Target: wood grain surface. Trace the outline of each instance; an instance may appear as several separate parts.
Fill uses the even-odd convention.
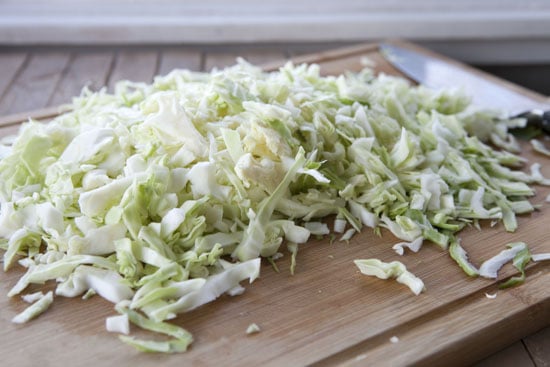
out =
[[[153,78],[156,73],[158,66],[159,55],[155,52],[151,50],[147,50],[143,51],[139,50],[126,50],[118,53],[113,68],[111,77],[109,83],[109,89],[113,90],[117,81],[122,80],[130,80],[136,82],[144,82],[148,83],[152,82]]]
[[[425,245],[419,253],[400,257],[390,248],[397,240],[385,230],[380,238],[367,229],[347,243],[314,240],[300,247],[295,276],[289,275],[289,255],[278,261],[279,274],[267,263],[263,264],[261,278],[246,287],[246,292],[238,297],[222,296],[219,300],[177,318],[175,322],[193,333],[195,340],[188,353],[170,356],[139,353],[119,342],[116,335],[105,332],[104,318],[115,314],[112,304],[98,297],[86,300],[57,297],[51,308],[37,320],[25,325],[11,324],[10,319],[27,305],[18,299],[8,299],[5,295],[23,273],[20,268],[0,275],[0,350],[3,356],[2,365],[24,366],[69,364],[73,366],[122,365],[149,366],[160,363],[164,366],[259,365],[376,366],[429,365],[459,366],[469,364],[502,349],[500,356],[514,355],[495,364],[489,360],[479,366],[522,364],[526,357],[536,367],[548,362],[548,332],[533,334],[550,323],[550,268],[548,263],[530,264],[527,281],[523,286],[498,291],[496,281],[467,278],[446,253],[435,246]],[[547,227],[550,222],[550,205],[543,201],[550,192],[549,188],[537,187],[537,195],[531,201],[542,206],[539,211],[519,217],[519,231],[507,234],[501,225],[466,229],[461,233],[462,243],[476,264],[502,250],[506,243],[519,240],[526,241],[533,252],[550,252],[550,238]],[[319,62],[325,75],[361,69],[366,55],[378,70],[392,74],[397,73],[380,55],[375,44],[297,57],[297,62]],[[401,261],[425,282],[428,291],[416,297],[403,285],[362,276],[352,263],[353,259],[370,257]],[[148,54],[141,58],[144,70],[130,72],[138,79],[148,81],[159,68],[166,70],[170,57]],[[111,70],[96,79],[112,85],[113,75],[123,77],[132,58],[118,54],[115,64],[101,70]],[[63,84],[61,76],[70,74],[69,58],[57,55],[56,67],[48,66],[47,80]],[[525,147],[523,154],[529,161],[543,164],[542,173],[550,177],[550,161]],[[30,113],[4,118],[2,134],[15,131],[17,119]],[[54,91],[45,88],[46,99],[38,98],[32,108],[43,107],[56,99]],[[507,264],[500,274],[498,282],[515,274],[514,268]],[[246,327],[255,322],[263,329],[259,334],[246,335]],[[518,350],[525,345],[520,342],[507,349],[503,348],[530,334],[524,343],[533,357]],[[196,57],[174,53],[172,57],[179,57],[196,66]],[[11,79],[16,95],[26,84]],[[486,298],[486,293],[498,295],[495,299]],[[29,74],[22,81],[39,77]],[[24,57],[13,62],[31,62]],[[34,115],[52,114],[52,109]],[[273,69],[280,61],[265,67]],[[533,98],[544,98],[526,91]],[[22,111],[13,107],[7,111]],[[389,341],[395,335],[397,343]]]
[[[68,54],[59,52],[50,52],[39,58],[31,57],[28,61],[28,65],[13,82],[10,93],[4,96],[0,102],[0,109],[6,114],[17,112],[23,110],[31,110],[45,107],[48,103],[49,99],[56,87],[65,69],[69,62],[70,57]]]
[[[78,96],[83,88],[86,87],[93,91],[97,91],[106,84],[108,75],[114,60],[112,53],[106,52],[88,52],[82,53],[72,54],[69,66],[65,69],[64,74],[57,87],[49,99],[48,104],[55,106],[65,104],[70,102],[72,97]]]

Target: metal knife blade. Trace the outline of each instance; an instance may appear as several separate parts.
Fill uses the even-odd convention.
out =
[[[548,134],[550,127],[550,104],[542,103],[477,75],[445,61],[426,54],[415,52],[414,50],[383,42],[380,46],[381,53],[388,61],[399,70],[412,79],[430,88],[437,89],[461,88],[464,92],[472,98],[472,103],[481,107],[506,111],[512,116],[529,113],[539,116],[541,126]]]

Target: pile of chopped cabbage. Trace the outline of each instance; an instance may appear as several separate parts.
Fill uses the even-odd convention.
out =
[[[471,109],[465,95],[453,92],[435,92],[412,86],[402,79],[383,75],[377,77],[370,70],[333,77],[321,77],[317,65],[286,65],[276,72],[266,73],[242,61],[230,68],[203,74],[178,69],[150,84],[120,82],[114,93],[85,91],[73,101],[72,110],[45,124],[29,121],[14,140],[4,140],[0,165],[0,247],[4,249],[3,266],[6,271],[17,262],[28,270],[9,293],[10,297],[22,294],[29,285],[56,281],[55,296],[88,298],[96,294],[115,304],[120,315],[107,320],[108,329],[128,333],[128,322],[173,337],[163,343],[122,336],[122,340],[144,351],[184,352],[193,339],[183,328],[164,322],[226,294],[235,295],[245,291],[239,282],[259,277],[261,256],[275,262],[287,245],[294,265],[297,249],[312,236],[335,235],[346,241],[365,226],[378,231],[384,227],[403,242],[394,245],[396,252],[418,251],[425,240],[446,248],[452,244],[454,257],[465,268],[469,263],[454,234],[481,219],[501,220],[508,231],[516,230],[516,214],[532,212],[530,183],[545,181],[542,176],[517,170],[525,161],[517,155],[518,145],[507,133],[507,126],[518,123],[493,112]],[[53,293],[23,295],[35,303],[15,320],[22,323],[44,311],[53,300]],[[333,226],[323,219],[331,215],[335,218]],[[506,149],[497,151],[487,143]]]

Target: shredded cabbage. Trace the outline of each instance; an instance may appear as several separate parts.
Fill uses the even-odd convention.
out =
[[[516,267],[523,272],[523,268],[525,264],[520,268],[519,264],[523,263],[525,258],[527,262],[531,257],[529,253],[527,245],[523,242],[515,242],[507,245],[508,249],[504,250],[482,263],[479,270],[479,275],[488,278],[497,278],[498,272],[503,265],[508,262],[513,260]]]
[[[354,262],[361,272],[366,275],[375,276],[378,278],[383,279],[395,278],[397,282],[407,285],[415,295],[419,295],[425,288],[423,281],[412,273],[408,271],[404,264],[398,261],[393,261],[388,263],[375,259],[356,259]]]
[[[499,288],[503,289],[519,285],[525,282],[526,275],[525,274],[525,268],[528,263],[532,260],[531,254],[527,246],[526,246],[514,256],[512,262],[515,268],[519,271],[520,275],[518,276],[514,276],[503,282],[499,284]]]
[[[467,275],[474,277],[480,274],[478,269],[469,261],[467,252],[461,247],[459,240],[456,240],[451,243],[449,250],[449,254],[457,263],[463,270]]]
[[[311,237],[341,233],[341,240],[347,241],[365,225],[377,231],[384,227],[402,241],[393,247],[400,255],[406,247],[415,252],[428,240],[446,249],[451,243],[451,254],[467,272],[473,273],[454,235],[468,223],[476,224],[479,219],[502,220],[506,229],[513,232],[517,225],[515,215],[535,210],[525,199],[534,194],[528,183],[548,183],[536,168],[531,176],[518,170],[525,160],[504,150],[494,150],[488,142],[516,152],[517,145],[505,130],[508,123],[495,112],[471,110],[464,95],[410,86],[405,80],[385,75],[375,76],[370,70],[333,77],[321,77],[318,65],[287,65],[270,74],[242,61],[233,67],[205,74],[179,70],[157,77],[151,85],[121,81],[113,93],[86,91],[73,100],[72,110],[44,124],[33,121],[24,124],[14,142],[0,147],[0,248],[4,249],[4,271],[19,262],[28,269],[8,295],[21,294],[29,285],[57,281],[56,296],[88,298],[96,294],[116,304],[117,310],[136,325],[174,337],[164,342],[141,340],[121,335],[123,341],[145,351],[177,352],[186,350],[193,338],[186,331],[164,322],[226,294],[242,294],[241,280],[258,278],[261,256],[275,264],[284,242],[291,253],[291,272],[295,271],[298,247]],[[396,276],[418,293],[424,288],[422,282],[394,263],[383,276]],[[44,310],[52,296],[50,292],[30,307],[32,316]],[[109,319],[109,329],[125,332],[125,318]],[[330,215],[335,216],[333,231],[322,219]]]
[[[550,157],[550,150],[547,148],[546,147],[543,142],[539,141],[541,140],[532,139],[531,141],[530,139],[530,143],[534,151],[535,151],[543,155]]]
[[[42,291],[37,291],[39,292],[36,292],[24,295],[21,296],[22,300],[28,303],[32,303],[31,304],[41,299],[44,295]]]
[[[130,327],[128,315],[123,314],[121,315],[108,317],[106,320],[106,330],[110,332],[120,333],[123,334],[128,335],[130,331]]]
[[[531,258],[532,258],[533,261],[541,261],[550,260],[550,253],[541,253],[537,254],[532,254]]]
[[[252,323],[247,327],[246,332],[247,335],[259,333],[261,330],[261,329],[256,323]]]
[[[49,308],[53,301],[53,294],[51,291],[40,297],[37,301],[36,301],[29,306],[22,312],[14,317],[11,322],[18,323],[25,323],[41,314]]]

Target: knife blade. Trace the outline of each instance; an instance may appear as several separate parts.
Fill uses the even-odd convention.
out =
[[[427,54],[417,52],[411,49],[383,42],[380,46],[380,50],[385,59],[400,71],[413,80],[429,88],[437,90],[453,88],[459,88],[472,98],[472,104],[485,108],[507,111],[511,117],[527,117],[528,125],[539,128],[547,134],[550,134],[550,104],[539,102],[517,92],[479,76],[458,66]]]

